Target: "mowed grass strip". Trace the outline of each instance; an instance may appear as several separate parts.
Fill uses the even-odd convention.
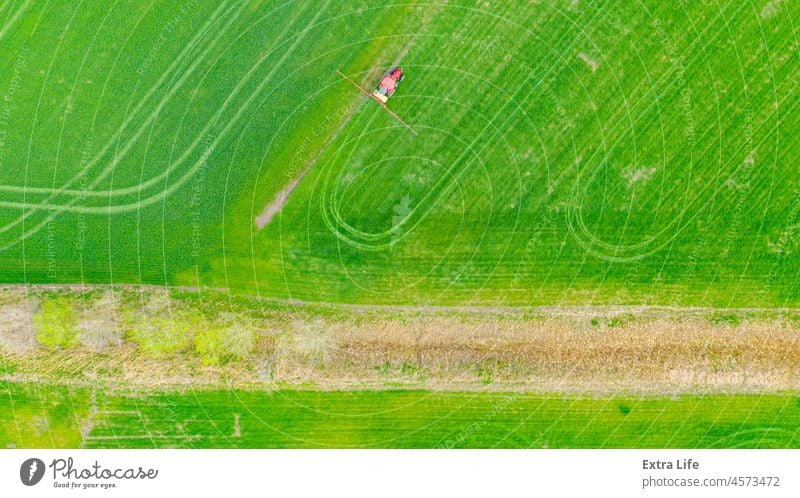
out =
[[[0,405],[0,447],[182,448],[314,448],[335,447],[412,448],[797,448],[800,444],[800,399],[795,394],[687,396],[672,398],[603,397],[598,398],[500,393],[437,393],[413,391],[372,391],[338,392],[280,391],[269,393],[241,391],[121,392],[2,382],[0,392],[8,402]]]

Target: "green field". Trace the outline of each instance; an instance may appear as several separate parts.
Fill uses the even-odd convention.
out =
[[[235,294],[323,303],[488,306],[639,304],[716,307],[793,308],[800,306],[800,181],[797,174],[800,120],[800,2],[756,0],[715,2],[470,0],[373,2],[357,0],[211,2],[203,0],[104,0],[68,2],[5,0],[0,7],[0,284],[146,284],[217,289]],[[42,385],[0,383],[0,446],[273,447],[323,446],[432,447],[455,441],[462,447],[798,447],[800,406],[795,395],[580,399],[557,396],[407,392],[248,392],[124,393]],[[416,129],[415,136],[336,74],[337,68],[368,88],[399,58],[408,76],[388,105]],[[275,196],[305,169],[309,171],[273,222],[261,231],[254,221]]]
[[[800,8],[795,2],[532,2],[524,1],[371,4],[363,1],[210,3],[109,1],[99,2],[4,2],[0,8],[0,92],[4,96],[0,124],[0,282],[116,282],[222,287],[235,292],[315,301],[422,304],[477,304],[642,303],[727,306],[796,306],[800,300],[796,231],[800,186],[792,160],[798,155],[798,24]],[[408,76],[390,106],[419,130],[416,138],[376,105],[357,106],[362,96],[333,72],[338,68],[370,88],[380,73],[407,49],[402,61]],[[259,232],[253,221],[275,194],[316,157],[314,166],[271,225]]]
[[[0,395],[14,401],[0,406],[0,447],[75,447],[136,448],[171,447],[200,448],[232,447],[243,448],[351,447],[392,448],[797,448],[800,444],[800,399],[795,395],[751,395],[661,398],[582,398],[504,393],[437,393],[413,391],[314,392],[310,391],[277,391],[269,393],[240,391],[191,391],[165,394],[92,391],[86,389],[0,383]],[[14,420],[24,420],[26,424],[14,424]]]

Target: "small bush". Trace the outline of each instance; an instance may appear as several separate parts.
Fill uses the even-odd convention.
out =
[[[77,324],[77,316],[70,301],[62,297],[42,302],[40,312],[34,316],[34,322],[37,328],[37,340],[43,345],[51,347],[68,348],[76,346],[79,342],[76,328]]]
[[[635,321],[635,315],[628,313],[612,317],[607,324],[609,328],[625,327],[631,324]]]
[[[483,366],[478,366],[477,376],[484,385],[488,385],[493,383],[493,373],[491,369]]]
[[[239,324],[219,327],[209,324],[201,327],[195,335],[194,342],[196,351],[201,355],[202,361],[205,365],[214,365],[223,364],[231,361],[245,358],[252,349],[254,341],[254,334],[252,328]]]
[[[190,343],[192,334],[193,324],[191,318],[181,315],[170,318],[158,317],[142,317],[133,324],[128,332],[129,339],[134,342],[144,351],[158,355],[175,353],[185,350]]]
[[[407,376],[416,375],[420,370],[418,366],[414,364],[408,362],[404,362],[401,367],[401,374]]]

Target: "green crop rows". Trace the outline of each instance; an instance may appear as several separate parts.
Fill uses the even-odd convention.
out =
[[[148,284],[222,288],[232,293],[333,303],[477,305],[639,304],[768,308],[800,306],[798,243],[800,192],[796,163],[800,124],[799,3],[749,0],[720,2],[528,1],[369,2],[362,0],[243,2],[105,0],[88,2],[2,2],[0,10],[0,283]],[[2,441],[9,445],[74,446],[81,443],[80,421],[90,419],[91,396],[108,410],[130,411],[132,419],[100,417],[85,444],[100,446],[435,446],[455,437],[465,446],[797,446],[798,403],[791,395],[597,401],[522,396],[495,413],[499,395],[402,393],[201,393],[131,397],[63,388],[11,384],[1,409]],[[400,56],[408,77],[388,105],[417,129],[417,137],[335,74],[338,68],[368,88]],[[276,194],[309,167],[280,214],[262,231],[254,221]],[[55,345],[73,340],[54,328],[44,336]],[[231,439],[235,410],[241,425],[241,439]],[[36,434],[19,420],[40,420]],[[179,427],[191,437],[175,439]]]
[[[800,400],[795,396],[725,395],[666,398],[584,398],[496,393],[438,393],[407,391],[333,392],[293,391],[257,392],[235,391],[192,391],[160,394],[95,392],[86,389],[7,383],[0,384],[0,395],[14,401],[0,406],[0,445],[23,447],[194,447],[310,447],[575,448],[650,448],[654,447],[705,448],[784,448],[800,446]]]
[[[540,304],[612,302],[728,306],[794,306],[799,300],[796,233],[799,190],[793,162],[799,151],[792,130],[798,129],[798,5],[787,1],[772,9],[753,2],[671,4],[663,2],[498,2],[494,5],[460,0],[441,5],[375,5],[354,1],[213,4],[192,1],[177,9],[170,2],[4,3],[0,89],[5,96],[0,177],[0,281],[181,284],[221,287],[236,292],[330,302]],[[415,137],[375,104],[358,107],[361,96],[334,72],[339,68],[367,87],[405,50],[403,60],[408,76],[390,106],[419,131]],[[259,232],[253,221],[275,194],[311,163],[313,167],[274,222]]]

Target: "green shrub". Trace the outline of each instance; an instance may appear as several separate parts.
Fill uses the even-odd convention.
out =
[[[487,367],[483,366],[478,366],[477,376],[484,385],[488,385],[493,383],[493,373],[491,369]]]
[[[229,361],[245,358],[252,349],[254,341],[254,335],[252,327],[239,324],[235,324],[227,326],[216,326],[212,324],[205,324],[197,330],[194,339],[195,351],[199,353],[205,365],[214,365],[223,364]]]
[[[401,367],[401,374],[407,376],[412,375],[416,375],[420,370],[418,366],[414,364],[408,362],[404,362]]]
[[[78,345],[77,322],[77,316],[71,302],[67,298],[60,297],[42,302],[40,312],[34,316],[34,322],[37,328],[36,338],[43,345],[51,347],[69,348]]]
[[[615,316],[610,319],[607,324],[609,328],[625,327],[631,324],[635,321],[635,315],[628,313]]]
[[[144,351],[158,355],[175,353],[185,350],[189,345],[192,337],[193,321],[189,316],[177,315],[170,318],[160,317],[140,317],[131,327],[128,332],[128,337]]]

